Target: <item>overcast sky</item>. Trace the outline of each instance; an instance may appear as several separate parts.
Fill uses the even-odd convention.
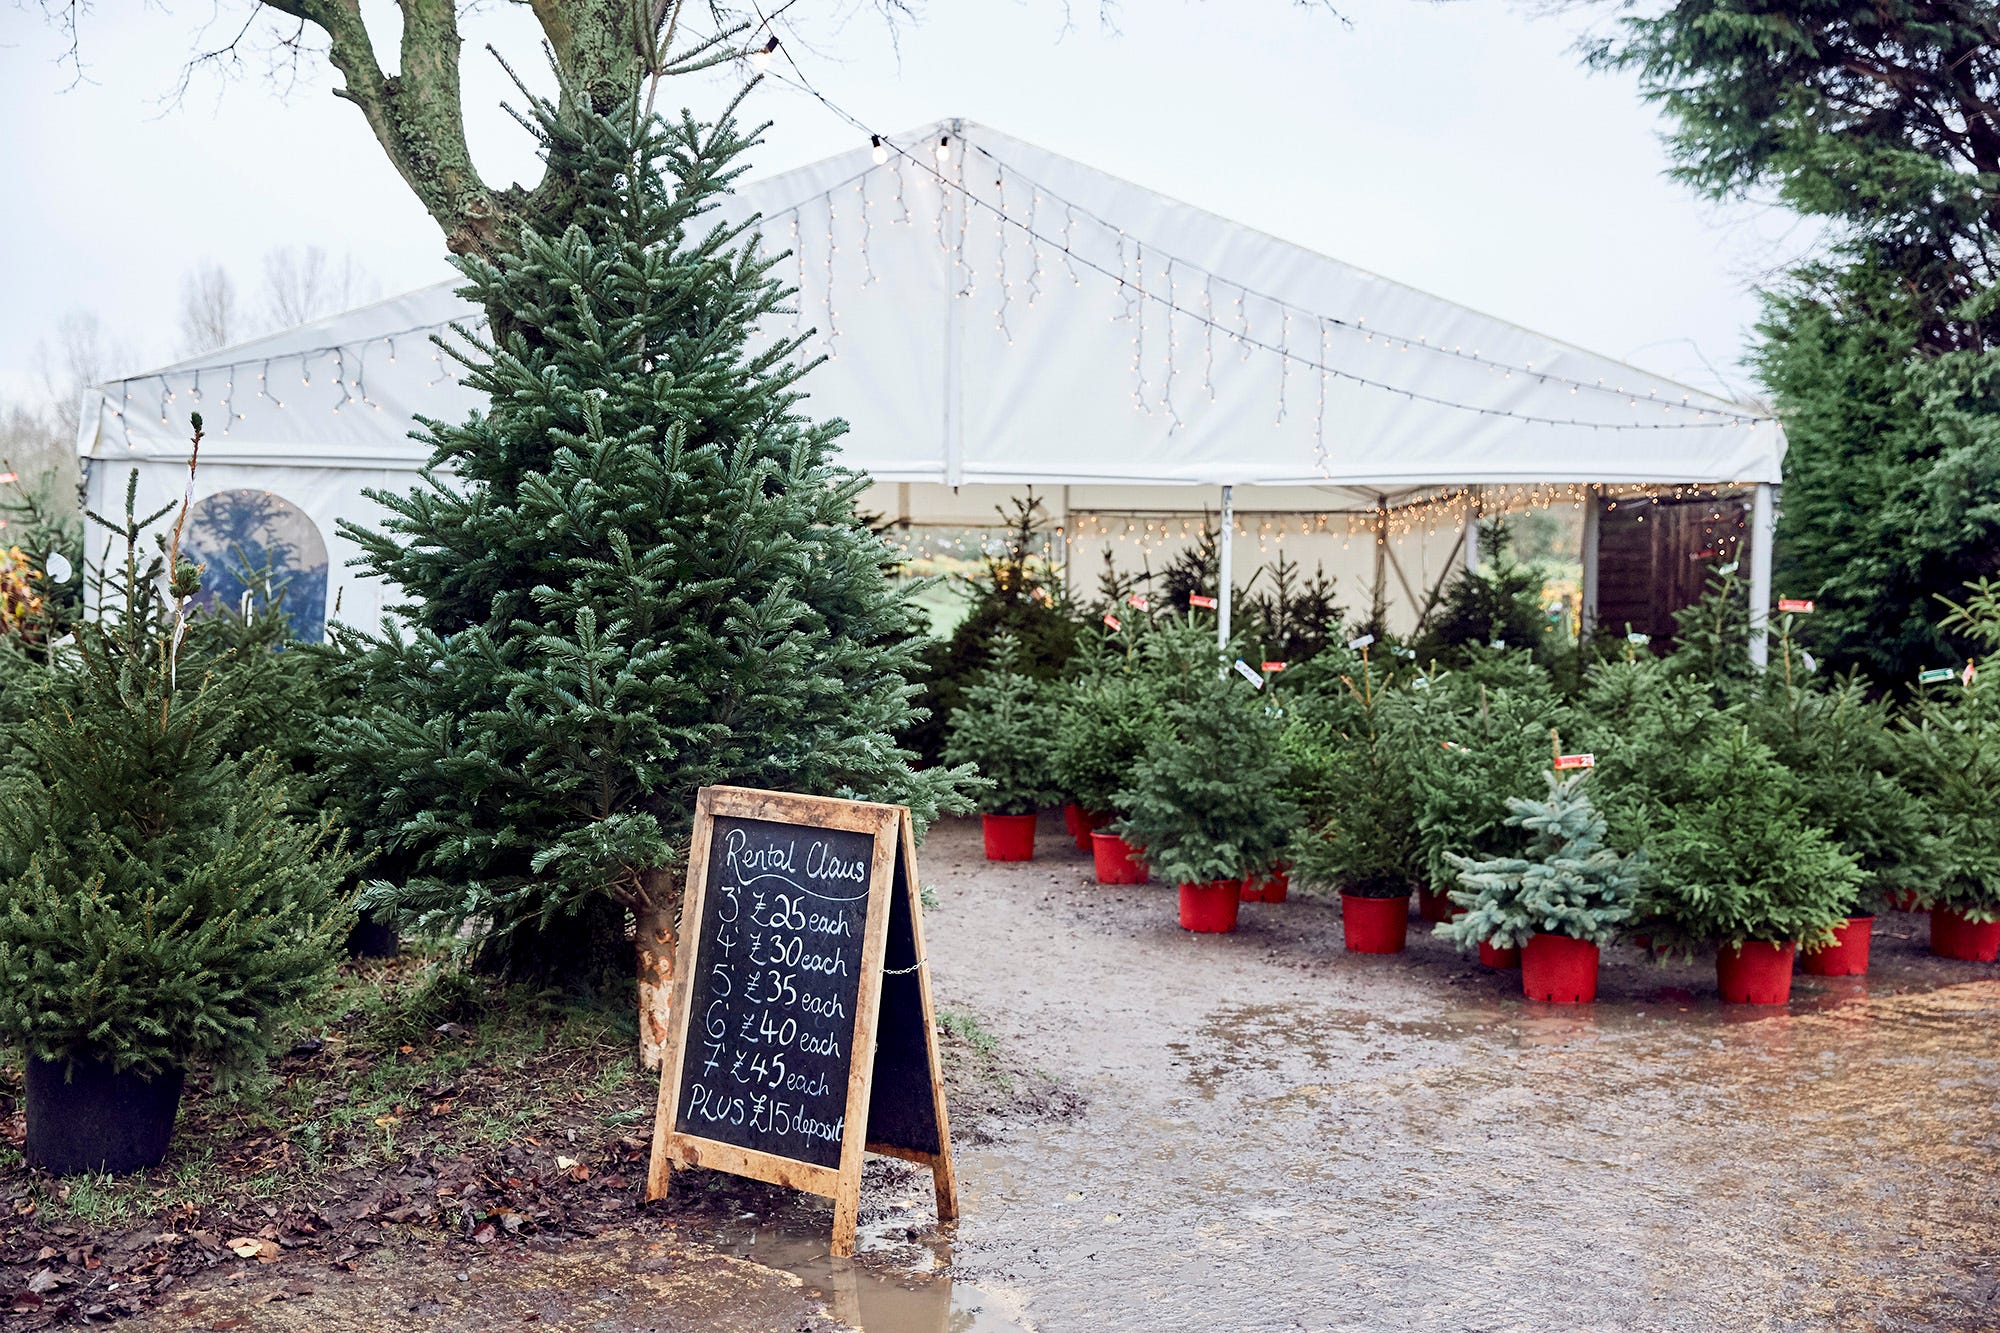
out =
[[[1098,26],[1093,0],[1080,0],[1069,32],[1058,0],[938,0],[892,44],[873,17],[854,17],[794,56],[829,98],[886,133],[954,114],[967,117],[1427,291],[1704,387],[1747,390],[1740,364],[1757,312],[1752,285],[1799,242],[1782,215],[1703,204],[1668,179],[1656,118],[1625,77],[1586,74],[1573,48],[1582,19],[1545,17],[1496,1],[1342,0],[1346,22],[1278,0],[1126,0],[1115,33]],[[354,255],[388,294],[445,277],[440,236],[375,145],[358,111],[329,94],[338,76],[311,66],[296,83],[274,84],[255,55],[233,80],[200,75],[178,106],[168,100],[190,51],[222,42],[249,11],[237,1],[172,0],[172,8],[103,5],[84,19],[82,84],[60,59],[65,43],[27,0],[0,13],[0,174],[13,196],[0,211],[0,400],[31,390],[36,347],[70,309],[95,311],[135,353],[134,371],[175,359],[182,275],[206,259],[229,265],[248,297],[269,248],[307,244]],[[492,180],[526,176],[535,168],[523,134],[497,111],[507,86],[482,46],[492,40],[523,73],[540,69],[537,37],[518,6],[491,3],[468,21],[465,61],[475,153]],[[780,170],[856,144],[857,133],[814,102],[768,82],[753,98],[753,112],[776,120],[755,170]],[[670,83],[662,98],[713,107],[725,79]],[[363,0],[372,23],[392,32],[393,6]],[[801,0],[833,14],[846,0]]]

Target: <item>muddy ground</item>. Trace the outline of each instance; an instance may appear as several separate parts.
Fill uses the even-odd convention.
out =
[[[866,1328],[873,1333],[993,1333],[1030,1329],[1988,1329],[2000,1327],[2000,1226],[1993,1169],[2000,1138],[2000,970],[1928,957],[1924,917],[1896,913],[1877,922],[1875,973],[1866,979],[1798,979],[1789,1009],[1722,1008],[1708,967],[1660,967],[1628,948],[1610,953],[1596,1006],[1534,1006],[1518,997],[1518,973],[1490,973],[1420,933],[1403,956],[1368,959],[1341,950],[1337,907],[1307,898],[1245,907],[1235,936],[1191,936],[1178,930],[1169,888],[1102,889],[1051,819],[1036,863],[985,864],[974,822],[939,827],[920,855],[939,904],[925,919],[940,1002],[985,1030],[953,1044],[963,1221],[943,1232],[933,1223],[927,1177],[898,1162],[871,1163],[857,1261],[826,1259],[827,1204],[700,1172],[663,1209],[624,1204],[615,1225],[477,1244],[433,1238],[370,1247],[337,1268],[314,1251],[213,1265],[126,1327],[297,1329],[540,1327],[580,1330]]]

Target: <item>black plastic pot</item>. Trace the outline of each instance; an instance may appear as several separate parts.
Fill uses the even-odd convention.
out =
[[[184,1073],[178,1069],[148,1080],[130,1071],[114,1072],[107,1061],[76,1059],[66,1076],[63,1062],[29,1059],[26,1072],[27,1163],[57,1175],[96,1171],[129,1172],[157,1165],[167,1152],[183,1089]]]
[[[350,957],[388,958],[398,956],[400,945],[399,932],[393,922],[384,922],[364,913],[357,920],[346,941],[347,951]]]

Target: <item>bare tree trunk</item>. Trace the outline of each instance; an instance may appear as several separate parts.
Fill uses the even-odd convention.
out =
[[[643,873],[643,902],[635,911],[635,942],[641,1067],[647,1070],[659,1070],[669,1041],[672,997],[678,936],[675,918],[675,876],[672,871],[654,870]]]

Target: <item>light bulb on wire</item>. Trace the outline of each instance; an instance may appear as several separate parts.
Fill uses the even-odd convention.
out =
[[[871,135],[872,151],[872,158],[875,164],[879,165],[887,163],[888,158],[888,148],[884,145],[881,135]]]
[[[941,164],[949,161],[951,154],[951,149],[948,135],[943,135],[940,139],[935,149],[935,156]]]
[[[773,35],[765,45],[752,52],[750,56],[750,62],[754,69],[760,73],[768,69],[779,44],[777,37]]]

